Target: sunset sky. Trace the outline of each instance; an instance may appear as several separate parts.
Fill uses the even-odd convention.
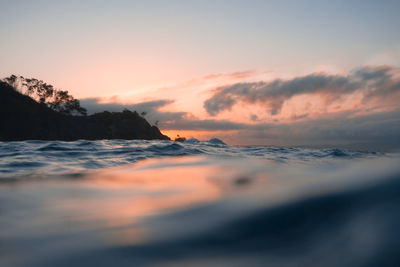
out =
[[[91,112],[106,110],[116,111],[128,108],[147,112],[145,117],[172,138],[178,135],[203,139],[218,137],[230,144],[249,145],[302,145],[311,146],[330,145],[354,146],[367,144],[373,148],[400,147],[400,0],[348,0],[260,1],[254,0],[172,1],[76,1],[44,1],[0,0],[0,79],[12,74],[38,78],[70,92]]]

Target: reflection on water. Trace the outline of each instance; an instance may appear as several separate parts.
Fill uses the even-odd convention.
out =
[[[251,159],[219,159],[208,157],[184,157],[180,158],[154,159],[132,165],[95,171],[84,176],[53,178],[37,178],[9,180],[0,183],[0,266],[109,266],[160,265],[185,266],[189,265],[278,266],[286,265],[327,266],[365,266],[383,263],[393,264],[399,259],[396,253],[400,241],[399,218],[397,207],[400,203],[400,170],[398,157],[317,163],[297,164],[283,164]]]

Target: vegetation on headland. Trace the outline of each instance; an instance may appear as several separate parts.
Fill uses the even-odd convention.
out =
[[[79,100],[75,99],[73,96],[69,95],[68,91],[56,89],[53,85],[46,83],[40,80],[33,78],[26,78],[22,76],[12,75],[3,79],[3,81],[7,83],[15,89],[23,94],[27,95],[39,103],[44,104],[48,107],[55,111],[65,114],[72,115],[87,115],[87,110],[81,107]]]
[[[69,141],[81,139],[93,140],[106,139],[142,139],[149,140],[154,139],[169,140],[169,137],[163,135],[156,126],[152,126],[142,117],[135,111],[124,110],[123,112],[109,112],[105,111],[88,116],[85,109],[81,107],[79,101],[70,96],[67,91],[57,90],[52,86],[35,79],[26,79],[22,77],[12,76],[0,81],[0,141],[6,141],[29,140],[60,140]],[[23,86],[22,90],[17,86]]]

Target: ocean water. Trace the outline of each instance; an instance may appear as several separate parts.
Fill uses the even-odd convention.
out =
[[[356,151],[336,149],[318,149],[265,147],[245,147],[225,145],[221,140],[213,139],[203,142],[199,142],[193,138],[184,143],[164,141],[120,140],[109,140],[93,141],[81,140],[73,142],[53,141],[40,141],[36,140],[21,142],[0,142],[0,175],[3,179],[7,177],[13,178],[31,176],[67,175],[82,174],[89,170],[117,166],[142,161],[146,159],[177,156],[185,156],[202,155],[227,158],[244,158],[263,159],[282,163],[305,162],[335,159],[346,159],[376,157],[383,154],[370,151]]]
[[[321,149],[229,146],[216,139],[201,143],[193,139],[183,143],[164,141],[137,141],[115,140],[62,142],[48,141],[0,142],[0,266],[400,266],[400,214],[398,210],[400,203],[400,154],[334,149]]]

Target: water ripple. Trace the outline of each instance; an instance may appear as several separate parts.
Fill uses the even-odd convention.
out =
[[[42,141],[32,140],[20,142],[0,142],[0,177],[40,175],[49,174],[63,174],[84,172],[88,170],[121,165],[156,157],[182,156],[193,155],[208,155],[220,157],[232,157],[255,158],[284,163],[296,161],[307,162],[321,160],[363,158],[380,156],[380,154],[373,152],[342,150],[337,148],[329,149],[286,148],[280,147],[257,146],[252,147],[234,146],[229,146],[215,139],[204,142],[195,142],[179,143],[168,141],[119,140],[100,140],[96,141],[80,140],[72,142],[54,141]]]

